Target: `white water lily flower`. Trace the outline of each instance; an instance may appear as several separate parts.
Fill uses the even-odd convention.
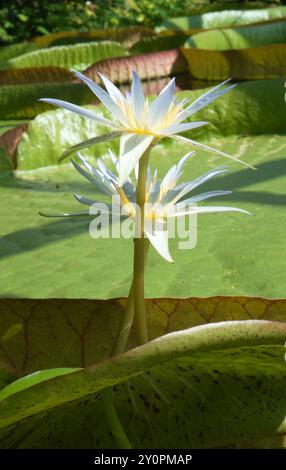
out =
[[[90,79],[78,72],[74,72],[76,77],[83,81],[110,112],[112,118],[108,119],[91,111],[62,100],[46,98],[40,100],[69,110],[83,116],[94,120],[113,130],[113,132],[107,135],[90,139],[70,148],[63,154],[63,158],[73,152],[105,140],[110,140],[120,136],[119,185],[122,186],[148,147],[164,137],[170,137],[194,147],[245,163],[225,153],[177,134],[200,127],[209,123],[203,121],[182,123],[189,117],[232,89],[236,85],[224,86],[229,80],[225,81],[204,93],[190,105],[188,98],[177,102],[174,96],[175,90],[175,81],[174,77],[151,104],[144,96],[142,85],[137,73],[133,71],[133,79],[130,93],[126,92],[125,97],[120,91],[109,79],[100,74],[105,87],[106,91]]]
[[[231,191],[220,190],[205,192],[191,197],[191,192],[215,176],[226,173],[228,169],[225,165],[211,170],[194,180],[176,185],[183,172],[183,168],[187,160],[194,152],[189,152],[180,161],[169,170],[161,181],[157,181],[157,171],[152,175],[150,168],[148,170],[148,176],[146,189],[145,227],[144,226],[145,235],[160,255],[168,261],[173,261],[169,252],[169,238],[167,229],[162,229],[162,225],[155,231],[150,229],[150,224],[146,222],[157,219],[163,224],[169,217],[182,217],[194,213],[208,213],[234,211],[250,214],[247,210],[225,206],[205,206],[197,207],[191,206],[197,203],[213,197],[230,194]],[[119,186],[119,174],[120,162],[110,150],[110,156],[116,172],[111,172],[104,164],[101,159],[97,159],[98,168],[93,167],[79,152],[78,157],[83,166],[72,160],[72,164],[78,172],[94,185],[97,191],[110,196],[119,195],[121,208],[107,205],[109,214],[117,212],[122,214],[121,210],[124,206],[124,215],[135,220],[136,210],[135,206],[138,171],[137,165],[133,177],[129,177],[122,187]],[[91,207],[99,201],[75,194],[76,201]],[[69,213],[58,215],[49,215],[53,217],[84,215],[90,215],[93,211],[88,210],[75,213]]]

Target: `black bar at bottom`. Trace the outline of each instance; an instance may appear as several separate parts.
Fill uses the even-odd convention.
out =
[[[0,454],[1,468],[6,468],[5,463],[10,466],[14,464],[23,466],[26,465],[30,467],[41,468],[42,465],[47,466],[62,464],[66,466],[92,467],[96,468],[103,467],[107,468],[114,467],[121,469],[127,469],[137,467],[141,468],[145,466],[178,466],[192,468],[202,468],[203,465],[210,465],[209,469],[215,466],[219,468],[232,468],[231,466],[236,466],[249,465],[253,463],[257,467],[269,467],[274,465],[277,469],[280,463],[285,469],[286,458],[286,454],[284,450],[273,449],[269,450],[235,449],[219,449],[185,450],[175,449],[129,450],[103,450],[49,449],[45,450],[39,449],[32,449],[12,450],[1,450]]]

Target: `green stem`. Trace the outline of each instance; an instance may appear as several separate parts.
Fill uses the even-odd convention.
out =
[[[149,241],[144,238],[144,208],[146,196],[146,186],[149,155],[151,149],[150,147],[140,159],[137,190],[137,208],[139,208],[136,215],[135,226],[134,251],[134,260],[133,279],[128,298],[120,329],[112,351],[112,356],[118,355],[124,351],[133,321],[135,319],[135,326],[137,341],[139,345],[148,342],[144,295],[144,273],[145,263],[148,251]],[[130,449],[132,446],[120,422],[113,400],[113,390],[111,386],[102,391],[103,403],[105,415],[110,429],[113,436],[120,449]]]
[[[113,347],[111,356],[114,356],[123,352],[124,352],[133,322],[134,318],[134,285],[132,281],[126,305],[121,322],[120,328],[115,342]],[[146,238],[145,240],[144,259],[144,263],[146,263],[147,256],[150,243]]]
[[[113,400],[113,391],[111,386],[102,391],[103,402],[105,414],[110,429],[114,438],[121,449],[133,448],[119,420]],[[134,291],[133,282],[132,282],[129,293],[125,310],[122,319],[121,324],[117,338],[114,344],[111,356],[112,357],[124,352],[134,318]],[[148,250],[150,244],[148,240],[145,239],[144,261],[146,261]]]
[[[145,249],[144,230],[144,226],[145,216],[144,211],[146,196],[146,187],[149,156],[151,150],[150,146],[140,159],[138,176],[137,193],[136,197],[137,209],[135,223],[134,254],[133,281],[134,297],[134,319],[136,336],[138,345],[144,344],[148,342],[148,338],[146,318],[144,295],[144,270],[145,266],[144,253]]]
[[[108,387],[102,391],[103,403],[105,414],[110,429],[114,438],[118,445],[120,449],[131,449],[133,448],[121,424],[116,411],[113,400],[113,392],[112,387]]]

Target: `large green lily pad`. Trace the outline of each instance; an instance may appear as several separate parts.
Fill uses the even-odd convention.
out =
[[[18,43],[10,45],[2,46],[0,48],[0,63],[6,62],[7,61],[11,59],[35,50],[37,49],[37,45],[30,42],[21,42],[23,43]]]
[[[280,77],[286,75],[286,44],[274,44],[270,45],[241,49],[220,51],[199,49],[195,48],[181,48],[188,62],[189,72],[192,80],[226,80],[229,76],[236,80],[254,80]]]
[[[48,49],[36,50],[8,60],[2,68],[17,68],[49,66],[56,66],[69,69],[74,68],[82,70],[95,62],[108,57],[117,57],[125,54],[125,50],[119,43],[112,41],[102,41],[98,42],[94,41],[89,43],[72,45],[70,46],[60,46]]]
[[[247,209],[254,213],[254,217],[236,214],[202,215],[198,224],[198,245],[193,251],[178,250],[176,240],[171,240],[171,249],[176,263],[168,264],[151,249],[149,267],[146,274],[146,293],[148,297],[170,296],[253,295],[284,297],[285,277],[284,260],[280,255],[285,243],[284,231],[285,219],[283,208],[285,203],[283,174],[286,149],[286,138],[275,136],[243,137],[229,137],[224,139],[225,144],[222,148],[256,165],[257,171],[236,168],[233,172],[220,178],[207,188],[232,189],[236,193],[218,202]],[[89,220],[84,219],[62,220],[42,219],[37,211],[63,212],[81,209],[72,196],[73,192],[91,196],[92,188],[69,167],[62,167],[58,170],[51,169],[31,174],[22,174],[1,179],[1,210],[2,214],[1,235],[1,296],[11,296],[43,298],[47,297],[96,298],[109,298],[127,294],[132,268],[132,244],[130,240],[118,239],[91,239],[88,232]],[[160,161],[161,171],[185,152],[183,146],[171,145],[154,154],[154,160]],[[196,176],[209,165],[219,164],[216,158],[199,155],[189,165],[187,175]],[[210,141],[214,145],[221,145],[221,139]],[[275,243],[273,243],[273,227],[279,227],[275,232]]]
[[[272,44],[281,44],[285,43],[286,37],[286,21],[280,21],[271,23],[259,24],[247,27],[241,27],[212,30],[200,32],[189,38],[184,47],[193,47],[201,49],[214,50],[221,50],[241,49],[251,47],[262,46]]]
[[[184,17],[171,18],[156,29],[161,30],[170,29],[179,30],[186,30],[196,28],[206,29],[247,24],[276,19],[286,17],[286,7],[273,7],[275,8],[242,10],[230,10],[211,12]]]
[[[0,365],[12,374],[13,379],[44,369],[55,368],[86,367],[110,357],[126,302],[126,299],[95,300],[63,299],[13,299],[0,299]],[[168,333],[210,323],[241,320],[253,320],[286,321],[286,300],[234,296],[230,297],[216,297],[183,299],[173,298],[146,299],[146,304],[149,338],[151,340]],[[136,347],[135,334],[132,329],[126,350]],[[4,386],[6,380],[3,376]],[[8,374],[7,380],[11,381]]]
[[[204,189],[231,189],[235,194],[218,199],[213,203],[241,207],[253,213],[253,217],[240,214],[201,215],[198,222],[198,243],[194,250],[178,250],[176,240],[169,241],[175,264],[168,264],[151,249],[146,277],[146,297],[236,295],[285,297],[285,268],[282,253],[285,249],[285,176],[286,139],[285,135],[286,109],[284,105],[284,80],[274,80],[243,84],[197,116],[213,123],[195,136],[256,166],[256,172],[230,162],[231,172],[206,185]],[[38,215],[38,211],[62,212],[82,209],[71,194],[95,195],[92,187],[67,165],[2,176],[1,183],[1,295],[5,297],[60,298],[94,298],[103,299],[127,295],[132,271],[132,241],[122,239],[90,239],[88,231],[89,219],[58,220],[44,219]],[[77,135],[76,121],[59,121],[52,127],[51,113],[38,118],[19,148],[20,167],[30,168],[49,163],[54,164],[57,157],[68,144],[70,133],[64,131],[74,122],[70,144]],[[188,150],[185,146],[168,142],[157,147],[152,157],[152,167],[157,166],[162,174]],[[208,154],[199,152],[187,165],[185,178],[192,178],[212,167],[229,162]],[[107,159],[106,150],[101,146],[93,154]],[[88,136],[93,124],[86,122],[81,131]],[[186,92],[182,96],[196,96],[199,92]],[[95,128],[96,132],[104,129]]]
[[[121,421],[133,445],[140,448],[207,447],[231,445],[241,440],[269,437],[285,433],[286,371],[284,356],[286,328],[284,323],[249,321],[214,324],[167,335],[139,348],[86,369],[55,369],[24,377],[0,390],[1,430],[0,436],[2,447],[56,447],[67,448],[82,447],[103,448],[116,446],[104,417],[100,391],[108,386],[115,386],[114,397]]]

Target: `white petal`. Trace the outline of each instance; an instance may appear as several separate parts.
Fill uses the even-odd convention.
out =
[[[191,151],[189,152],[181,158],[177,165],[178,172],[181,172],[185,164],[189,158],[195,154],[195,152],[193,151]]]
[[[208,172],[204,174],[192,181],[186,182],[178,185],[165,196],[163,203],[165,204],[170,203],[174,204],[178,201],[184,200],[189,194],[193,189],[199,186],[210,179],[214,176],[227,172],[229,170],[225,166],[221,166]]]
[[[169,250],[168,235],[168,231],[166,230],[154,230],[153,234],[152,231],[145,227],[145,233],[151,243],[157,252],[166,260],[170,262],[174,262],[170,254]]]
[[[96,176],[98,176],[98,172],[97,172],[96,168],[95,168],[90,164],[86,158],[84,158],[80,152],[77,152],[77,156],[80,161],[89,172]]]
[[[181,190],[190,185],[191,183],[193,189],[197,187],[217,175],[225,173],[229,171],[228,167],[224,165],[222,165],[218,167],[208,171],[195,179],[195,180],[187,182],[181,184],[176,187],[176,190]]]
[[[150,130],[155,130],[165,117],[172,102],[174,97],[175,87],[175,79],[173,78],[160,94],[151,104],[148,112],[147,125]]]
[[[203,193],[197,195],[186,199],[182,199],[176,206],[182,205],[195,203],[214,197],[231,194],[233,192],[231,191],[215,190],[217,191],[211,191]]]
[[[161,182],[160,187],[160,198],[162,199],[164,195],[172,190],[175,186],[180,176],[181,176],[183,167],[190,156],[194,154],[194,152],[189,152],[184,156],[183,156],[177,164],[170,168],[168,172],[166,174]]]
[[[120,142],[120,148],[119,171],[119,186],[122,186],[129,176],[132,171],[135,167],[140,158],[147,149],[152,142],[154,137],[149,135],[133,134],[128,134],[121,137]]]
[[[60,107],[61,107],[75,113],[94,120],[101,123],[102,124],[112,128],[119,128],[111,121],[101,116],[99,116],[91,111],[83,108],[79,106],[73,104],[62,100],[46,98],[42,98],[38,100],[41,101]]]
[[[139,77],[135,71],[133,71],[133,79],[131,89],[131,99],[134,115],[137,123],[139,127],[143,127],[144,123],[145,111],[145,102],[143,88],[140,80]]]
[[[208,105],[212,102],[219,97],[223,95],[232,89],[237,85],[235,84],[221,89],[221,87],[231,80],[229,79],[211,89],[206,92],[198,98],[189,106],[182,111],[178,117],[178,119],[183,120],[196,112],[197,112]]]
[[[100,201],[98,201],[91,199],[84,197],[86,196],[77,195],[79,194],[74,194],[75,199],[79,202],[84,205],[90,206]]]
[[[198,207],[197,210],[198,213],[204,213],[219,212],[223,212],[234,211],[244,213],[248,215],[253,215],[248,211],[241,209],[232,207],[218,206],[206,206],[204,207]]]
[[[168,172],[165,175],[160,184],[160,190],[157,195],[158,197],[158,201],[165,202],[165,196],[169,197],[168,196],[175,186],[182,173],[183,166],[184,166],[187,160],[190,156],[194,154],[194,152],[189,152],[184,156],[183,156],[177,164],[170,168]],[[153,202],[155,202],[154,198],[153,197]]]
[[[83,211],[71,213],[65,213],[59,214],[49,213],[45,213],[40,211],[39,214],[40,216],[54,218],[69,217],[80,216],[84,216],[89,215],[89,211],[87,210],[85,211]]]
[[[112,99],[116,102],[116,101],[120,100],[124,101],[124,97],[119,89],[106,77],[100,73],[99,74],[105,86],[107,91]]]
[[[177,180],[177,165],[172,166],[165,175],[160,185],[160,194],[159,198],[161,201],[166,193],[167,193],[175,187]]]
[[[239,212],[244,213],[248,215],[254,215],[249,212],[245,210],[237,208],[232,207],[220,206],[203,206],[201,207],[195,207],[180,211],[181,210],[172,212],[170,216],[175,217],[179,217],[191,214],[198,213],[196,214],[203,213],[207,213],[228,212]]]
[[[174,194],[170,193],[170,196],[167,201],[164,201],[164,203],[169,202],[172,204],[174,204],[178,201],[184,200],[184,196],[185,197],[192,191],[197,187],[201,185],[210,179],[214,176],[221,174],[228,171],[228,170],[223,167],[221,169],[219,168],[210,171],[204,174],[192,181],[187,183],[183,183],[182,185],[177,186],[173,193]]]
[[[118,175],[119,167],[119,160],[115,155],[111,149],[109,147],[109,154],[115,168],[117,172]]]
[[[217,155],[226,157],[227,158],[242,164],[247,167],[250,168],[255,169],[253,166],[243,161],[224,152],[218,150],[212,147],[206,145],[181,136],[174,135],[173,138],[178,141],[183,142],[193,147],[213,153]]]
[[[181,132],[185,132],[189,130],[204,126],[210,123],[203,121],[199,121],[197,122],[188,123],[182,124],[177,124],[169,127],[160,132],[160,134],[167,136],[171,136],[171,135],[180,133]]]
[[[87,172],[79,165],[75,161],[71,159],[71,162],[75,169],[83,176],[89,181],[101,192],[108,195],[112,195],[114,192],[111,187],[109,182],[104,181],[96,171],[92,172],[92,174],[91,174]]]
[[[98,167],[106,178],[113,182],[117,184],[117,179],[115,175],[106,167],[100,158],[98,158],[97,161]]]
[[[104,90],[98,85],[90,79],[85,76],[79,72],[74,72],[76,77],[83,81],[106,107],[113,115],[117,119],[124,125],[128,125],[127,124],[126,118],[122,111],[113,100],[105,90]]]
[[[171,79],[170,82],[165,85],[165,87],[162,87],[164,88],[160,91],[159,96],[164,94],[169,87],[172,82],[173,82],[174,89],[175,91],[175,77]]]

